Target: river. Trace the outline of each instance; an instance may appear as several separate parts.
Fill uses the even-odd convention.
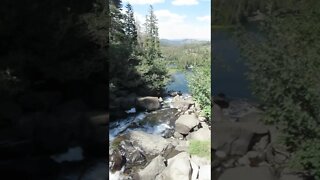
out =
[[[136,112],[135,107],[128,111],[128,117],[111,122],[110,121],[109,130],[109,152],[112,148],[112,145],[114,140],[122,135],[134,130],[142,131],[167,138],[168,134],[173,133],[174,129],[174,121],[172,121],[172,117],[177,113],[176,109],[171,108],[172,97],[163,97],[162,109],[154,112]],[[181,72],[177,72],[172,75],[172,81],[165,87],[166,91],[179,91],[185,96],[189,96],[189,92],[188,83],[186,78],[186,74]],[[119,171],[111,172],[110,167],[109,168],[109,180],[118,180],[125,179],[126,177],[123,172],[124,168]]]
[[[214,58],[215,58],[212,62],[212,92],[216,95],[222,93],[231,98],[241,98],[250,100],[254,101],[258,100],[252,95],[250,88],[250,83],[246,76],[248,69],[245,64],[246,59],[241,56],[239,47],[232,32],[226,29],[220,29],[212,31],[212,43],[213,41],[212,52]],[[260,39],[264,36],[259,32],[257,22],[244,25],[248,32],[258,36]]]

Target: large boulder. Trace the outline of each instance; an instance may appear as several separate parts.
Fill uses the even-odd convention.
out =
[[[165,150],[170,143],[169,141],[160,136],[146,133],[142,131],[130,131],[128,134],[128,139],[132,142],[134,146],[138,146],[142,150],[148,155],[152,155],[151,156],[160,154],[164,150]]]
[[[225,171],[223,173],[219,178],[218,180],[233,180],[237,179],[250,180],[258,180],[256,179],[263,180],[276,180],[274,173],[271,171],[269,167],[264,167],[239,167],[228,169]]]
[[[136,99],[136,104],[138,109],[142,109],[144,110],[151,111],[159,109],[161,106],[160,102],[158,97],[152,97],[148,96],[146,97],[140,97]]]
[[[187,180],[191,179],[192,171],[191,165],[190,162],[190,155],[186,152],[182,152],[172,158],[168,159],[168,166],[164,169],[162,173],[155,178],[158,180],[173,180],[182,179]]]
[[[192,128],[193,128],[199,124],[200,123],[196,116],[196,115],[192,114],[194,115],[182,115],[176,120],[175,125],[175,131],[176,131],[182,134],[188,134]]]
[[[161,173],[165,168],[165,158],[159,155],[151,161],[145,168],[138,173],[139,175],[139,179],[142,180],[148,180],[155,179],[155,177]]]
[[[186,99],[178,95],[174,97],[172,101],[172,103],[173,107],[181,110],[184,111],[188,110],[191,106],[195,104],[195,102],[190,98],[188,98]]]
[[[216,122],[214,126],[213,127],[213,137],[215,141],[215,143],[213,143],[213,149],[223,151],[227,153],[227,152],[231,155],[244,155],[248,150],[249,146],[255,143],[257,143],[252,141],[256,139],[255,137],[259,136],[266,135],[269,133],[269,129],[265,126],[259,123],[253,122]]]
[[[195,140],[204,141],[211,141],[211,131],[209,129],[205,128],[201,128],[197,131],[195,131],[191,133],[187,136],[187,139]]]
[[[222,151],[231,155],[245,155],[248,150],[249,145],[254,134],[253,132],[246,130],[242,127],[237,124],[239,123],[218,123],[217,121],[213,127],[213,137],[214,141],[213,146],[212,148],[218,151]]]

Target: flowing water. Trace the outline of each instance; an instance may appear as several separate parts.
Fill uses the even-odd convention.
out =
[[[164,97],[163,100],[161,109],[153,112],[138,112],[133,108],[127,111],[128,115],[126,118],[117,120],[110,123],[109,128],[109,149],[111,148],[114,139],[121,135],[125,134],[130,131],[135,130],[143,131],[152,134],[158,135],[167,138],[174,130],[174,120],[169,118],[178,112],[177,110],[172,108],[172,97]],[[178,72],[172,75],[173,82],[168,83],[165,91],[179,91],[183,93],[183,97],[189,97],[189,89],[187,83],[186,74]],[[120,180],[125,178],[122,173],[124,171],[124,167],[119,171],[112,173],[109,168],[109,180]]]

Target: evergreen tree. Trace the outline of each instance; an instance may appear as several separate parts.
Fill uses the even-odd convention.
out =
[[[160,41],[158,35],[157,19],[154,13],[154,11],[152,5],[150,5],[149,13],[146,17],[145,29],[146,28],[145,34],[146,32],[145,48],[147,55],[148,59],[152,60],[161,56],[160,47]]]
[[[133,47],[137,46],[138,43],[137,40],[138,33],[137,32],[136,23],[134,17],[134,13],[131,4],[128,3],[126,6],[125,26],[125,32],[127,37],[129,41],[130,46],[133,48]]]
[[[110,41],[114,43],[121,43],[125,41],[126,40],[125,33],[125,25],[123,22],[124,16],[121,12],[122,8],[121,5],[121,1],[117,1],[117,3],[113,2],[115,1],[110,1],[109,7],[110,5],[110,15],[111,19],[110,28],[109,34],[110,32],[109,38],[110,36]]]

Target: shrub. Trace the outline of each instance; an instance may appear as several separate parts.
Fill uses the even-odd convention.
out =
[[[320,180],[320,141],[319,139],[317,140],[310,140],[304,143],[303,144],[301,148],[295,153],[292,160],[290,164],[293,168],[300,170],[309,170],[312,176],[314,176],[316,180]]]
[[[193,96],[194,99],[199,103],[202,110],[202,114],[207,118],[211,117],[211,64],[209,60],[208,61],[201,65],[195,67],[191,75],[188,76],[189,83],[189,87]]]

